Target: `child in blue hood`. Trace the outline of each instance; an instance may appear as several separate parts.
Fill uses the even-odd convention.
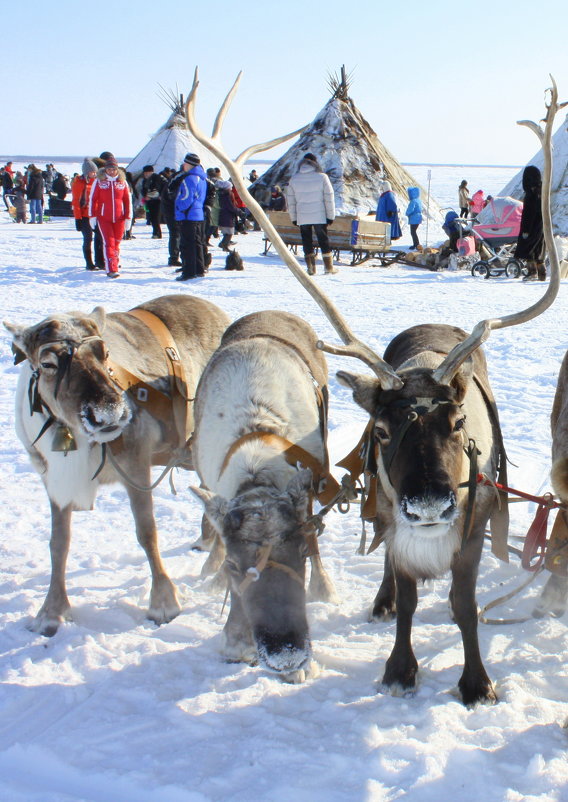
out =
[[[407,191],[409,199],[409,204],[406,210],[406,215],[408,218],[413,244],[413,249],[417,250],[420,245],[417,233],[417,230],[423,219],[422,214],[422,203],[420,199],[420,189],[417,187],[409,187]]]

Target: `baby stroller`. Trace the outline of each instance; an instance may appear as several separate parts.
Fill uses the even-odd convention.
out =
[[[526,269],[521,261],[514,258],[514,251],[519,233],[523,203],[510,197],[492,198],[475,220],[471,224],[472,233],[480,243],[479,250],[482,259],[476,262],[471,269],[472,276],[487,278],[504,274],[508,277],[517,278],[522,274],[526,274]]]

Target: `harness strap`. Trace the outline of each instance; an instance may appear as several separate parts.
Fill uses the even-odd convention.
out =
[[[468,446],[464,450],[469,461],[469,473],[467,485],[468,493],[468,497],[462,534],[461,553],[463,553],[474,523],[474,510],[477,490],[478,462],[477,458],[480,453],[476,445],[475,440],[468,438]]]
[[[111,378],[122,390],[127,392],[137,405],[145,409],[154,417],[158,419],[167,426],[171,426],[171,408],[172,402],[169,396],[144,381],[138,376],[108,357],[107,361],[108,371]]]
[[[152,333],[165,352],[170,379],[172,410],[180,445],[185,445],[192,432],[192,427],[189,403],[192,399],[188,398],[188,391],[186,377],[182,362],[179,355],[179,349],[169,329],[160,318],[153,313],[145,309],[135,308],[126,313],[141,321]]]
[[[233,456],[245,443],[259,440],[284,454],[286,461],[291,465],[301,464],[303,468],[308,468],[312,471],[315,494],[320,503],[326,504],[336,497],[340,490],[340,486],[335,479],[313,455],[300,446],[277,434],[263,431],[253,431],[245,434],[232,443],[224,459],[219,472],[219,478],[221,477]]]

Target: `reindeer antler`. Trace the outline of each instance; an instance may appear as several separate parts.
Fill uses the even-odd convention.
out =
[[[483,320],[476,324],[468,338],[454,348],[434,372],[433,376],[439,383],[448,383],[465,360],[472,353],[489,337],[492,330],[513,326],[531,320],[544,312],[554,301],[558,293],[560,281],[559,262],[553,236],[550,200],[552,176],[552,126],[557,111],[566,106],[567,102],[559,104],[557,88],[554,78],[550,75],[552,86],[545,93],[546,116],[541,121],[545,123],[543,131],[540,125],[528,120],[518,121],[519,125],[527,126],[537,135],[542,146],[544,158],[544,171],[542,187],[542,212],[544,237],[550,262],[550,280],[546,291],[539,301],[522,311],[500,318]],[[550,93],[549,99],[546,98],[546,93]]]
[[[188,127],[195,138],[215,155],[227,169],[241,197],[246,200],[246,204],[286,265],[320,307],[344,343],[346,347],[326,345],[320,341],[317,346],[328,353],[343,354],[357,357],[371,368],[380,379],[384,389],[397,389],[402,386],[402,382],[390,366],[368,346],[358,339],[351,331],[347,323],[334,304],[307,274],[285,244],[263,209],[249,192],[242,178],[242,165],[254,154],[267,150],[292,138],[306,130],[307,125],[291,133],[260,144],[248,147],[234,161],[227,155],[221,143],[220,136],[225,117],[238,88],[243,72],[240,72],[221,106],[214,123],[212,136],[208,137],[201,131],[195,120],[195,107],[198,84],[198,70],[196,67],[192,87],[186,103],[186,118]]]

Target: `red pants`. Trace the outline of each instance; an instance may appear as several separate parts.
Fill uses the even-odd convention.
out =
[[[99,217],[97,221],[101,235],[103,246],[103,250],[106,272],[111,273],[118,272],[119,264],[119,259],[120,243],[123,237],[125,224],[125,221],[112,222]]]

